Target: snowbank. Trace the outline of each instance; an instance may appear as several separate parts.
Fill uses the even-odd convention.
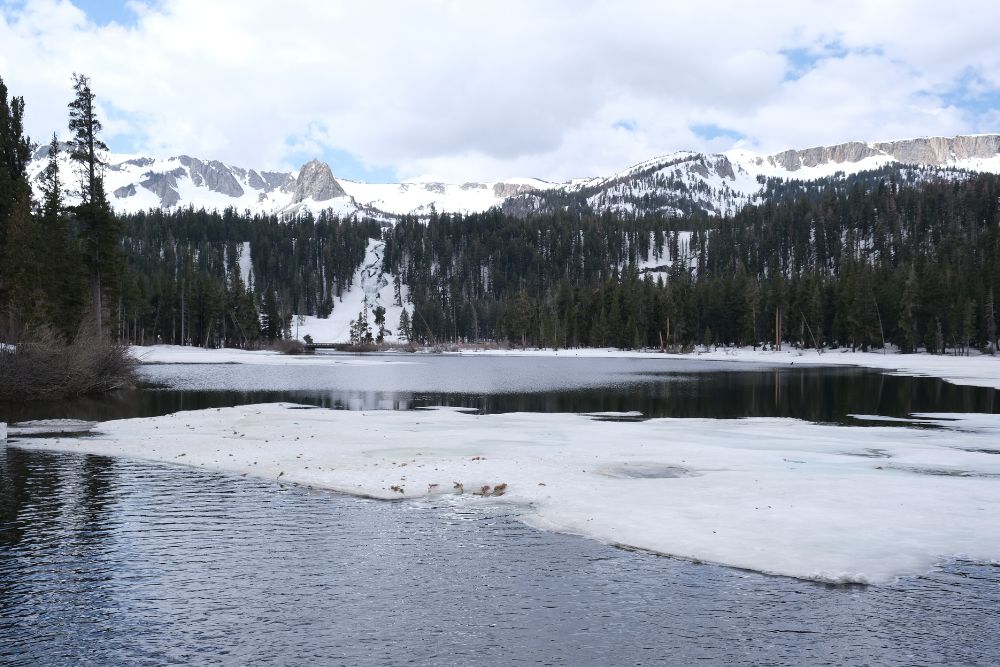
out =
[[[264,365],[296,365],[309,364],[350,365],[400,364],[415,363],[401,355],[398,359],[388,359],[383,356],[378,357],[354,355],[317,354],[313,355],[288,355],[269,350],[209,349],[196,347],[169,345],[156,345],[154,346],[132,346],[129,351],[143,363],[152,364],[241,364]]]
[[[791,419],[606,421],[582,415],[522,413],[480,416],[453,410],[357,412],[310,409],[284,404],[267,404],[102,423],[93,439],[52,438],[18,443],[14,446],[134,457],[259,477],[385,499],[452,494],[458,503],[510,503],[533,526],[680,557],[789,576],[833,582],[887,582],[898,576],[925,572],[935,564],[956,557],[988,562],[1000,559],[1000,456],[997,449],[1000,415],[919,415],[919,420],[939,424],[939,428],[874,427],[864,428],[812,424]]]

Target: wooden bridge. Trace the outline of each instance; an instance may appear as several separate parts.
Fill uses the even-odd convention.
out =
[[[331,343],[313,342],[311,343],[304,343],[304,347],[308,350],[311,351],[328,349],[342,351],[346,351],[352,347],[350,343]]]

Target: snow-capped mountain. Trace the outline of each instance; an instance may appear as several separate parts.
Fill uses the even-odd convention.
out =
[[[522,213],[559,206],[585,207],[595,211],[611,210],[621,212],[682,214],[699,211],[715,214],[730,214],[761,198],[769,179],[812,181],[843,175],[855,175],[893,165],[913,165],[943,173],[962,171],[1000,173],[1000,135],[975,135],[949,138],[937,137],[875,143],[851,142],[832,146],[793,150],[767,155],[739,149],[717,154],[681,152],[648,160],[611,176],[578,182],[556,191],[530,193],[504,202],[505,209]]]
[[[738,149],[716,154],[681,152],[651,159],[609,176],[554,183],[532,178],[514,178],[496,182],[451,184],[435,182],[376,184],[337,178],[326,164],[315,159],[294,172],[276,172],[243,168],[184,155],[167,159],[117,154],[106,155],[105,185],[114,209],[124,212],[185,206],[282,214],[329,209],[339,215],[368,215],[385,218],[408,214],[424,215],[432,211],[470,213],[500,206],[516,214],[574,204],[598,211],[686,213],[698,210],[716,214],[732,213],[761,196],[768,178],[810,180],[869,171],[893,164],[917,165],[942,169],[1000,173],[1000,134],[921,138],[879,143],[851,142],[831,146],[785,151],[768,155]],[[35,154],[28,172],[36,186],[49,150],[43,146]],[[69,174],[68,156],[64,152],[65,174]]]

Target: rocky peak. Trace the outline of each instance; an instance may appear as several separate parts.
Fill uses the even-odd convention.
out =
[[[334,177],[328,165],[318,160],[314,159],[302,167],[295,182],[295,186],[292,204],[297,204],[309,199],[319,202],[347,195],[346,193]]]

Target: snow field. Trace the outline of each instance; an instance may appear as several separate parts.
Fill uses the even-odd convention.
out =
[[[403,306],[395,306],[394,285],[394,275],[382,273],[383,241],[371,240],[367,248],[365,258],[355,275],[351,288],[343,292],[341,299],[335,299],[333,311],[326,320],[311,316],[293,316],[292,334],[300,340],[309,334],[315,342],[348,342],[350,338],[350,322],[358,318],[367,297],[368,304],[368,320],[373,336],[377,335],[373,312],[374,306],[381,305],[386,309],[385,326],[392,334],[385,337],[387,342],[399,342],[398,325],[401,314],[405,307],[412,319],[412,305],[406,303],[409,289],[403,284],[400,291]]]
[[[1000,423],[998,415],[919,415],[919,421],[937,424],[939,428],[875,427],[866,428],[819,425],[789,419],[601,421],[584,415],[524,413],[479,416],[452,409],[360,412],[301,409],[284,403],[178,413],[158,418],[104,422],[93,438],[32,440],[12,446],[148,459],[386,499],[449,495],[458,503],[509,503],[532,526],[678,557],[827,582],[886,583],[899,576],[919,574],[951,558],[1000,562],[1000,455],[996,455]]]

